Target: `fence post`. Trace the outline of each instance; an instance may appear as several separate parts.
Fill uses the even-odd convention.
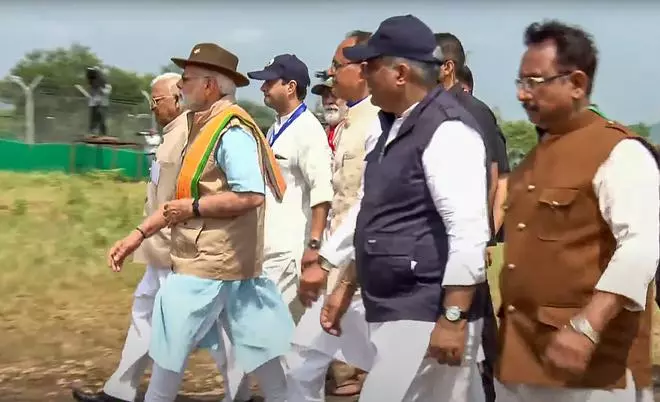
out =
[[[20,86],[24,92],[25,98],[25,140],[26,143],[31,145],[35,143],[35,127],[34,104],[33,91],[39,84],[44,77],[40,75],[34,78],[30,85],[26,85],[21,77],[13,75],[8,78],[9,80]]]

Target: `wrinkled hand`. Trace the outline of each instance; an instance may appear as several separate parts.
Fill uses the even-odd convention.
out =
[[[328,272],[322,269],[317,257],[317,260],[308,264],[307,266],[303,268],[298,289],[298,298],[304,307],[309,308],[319,297],[326,285],[328,276]]]
[[[339,337],[342,332],[340,325],[341,320],[350,305],[355,289],[348,285],[340,283],[337,287],[326,299],[320,315],[320,324],[324,331],[331,335]]]
[[[560,376],[579,376],[584,373],[591,359],[595,346],[586,336],[575,331],[569,327],[564,327],[555,334],[547,346],[543,359],[548,368]]]
[[[447,364],[451,366],[457,366],[461,364],[463,357],[466,343],[467,325],[467,320],[463,320],[453,323],[442,318],[435,326],[431,334],[427,354],[427,356],[437,360],[441,364]]]
[[[192,199],[178,199],[180,200],[175,200],[165,203],[164,208],[163,215],[169,227],[175,226],[177,224],[189,219],[194,216],[192,205]]]
[[[115,272],[121,271],[125,258],[132,254],[140,245],[144,239],[139,231],[135,230],[129,234],[129,235],[115,243],[108,253],[107,260],[108,266]]]

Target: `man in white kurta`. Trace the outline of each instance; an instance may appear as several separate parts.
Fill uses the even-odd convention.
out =
[[[265,104],[275,110],[278,118],[265,134],[288,186],[282,202],[277,202],[269,192],[266,197],[265,234],[265,253],[263,273],[276,283],[286,304],[290,305],[296,298],[299,277],[304,264],[303,257],[316,259],[333,194],[331,165],[332,153],[322,126],[318,120],[303,102],[310,82],[307,66],[293,54],[277,55],[263,70],[247,73],[250,78],[263,81],[262,89]]]
[[[135,262],[146,264],[145,273],[134,294],[131,322],[118,368],[106,383],[101,393],[86,394],[78,390],[73,390],[73,395],[76,400],[85,402],[122,401],[132,401],[136,398],[137,388],[150,360],[148,353],[151,334],[151,320],[155,296],[164,280],[171,273],[170,246],[170,228],[164,228],[142,244],[135,255]],[[160,205],[172,199],[175,189],[176,178],[180,167],[182,152],[187,141],[190,115],[183,111],[179,101],[181,95],[176,83],[182,78],[179,74],[167,73],[155,78],[151,84],[151,109],[163,130],[163,142],[157,147],[151,169],[150,179],[147,185],[147,197],[145,205],[145,214],[149,215],[158,209]],[[222,355],[213,353],[219,363],[225,361]]]

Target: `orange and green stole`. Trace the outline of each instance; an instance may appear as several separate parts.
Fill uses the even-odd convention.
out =
[[[176,186],[176,199],[192,198],[196,199],[200,198],[199,189],[199,181],[211,155],[217,148],[221,135],[231,120],[236,118],[252,130],[252,134],[259,143],[259,154],[262,160],[262,168],[267,184],[278,201],[282,200],[286,188],[286,184],[282,175],[278,164],[263,134],[249,114],[240,107],[234,104],[223,110],[217,115],[210,119],[189,146],[185,154],[180,170]]]

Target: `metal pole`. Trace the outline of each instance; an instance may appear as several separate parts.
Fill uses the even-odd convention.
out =
[[[33,79],[29,86],[25,84],[21,77],[17,76],[10,76],[9,79],[18,85],[23,89],[25,97],[25,142],[28,144],[35,144],[35,127],[34,104],[33,91],[39,84],[44,77],[40,75]]]

